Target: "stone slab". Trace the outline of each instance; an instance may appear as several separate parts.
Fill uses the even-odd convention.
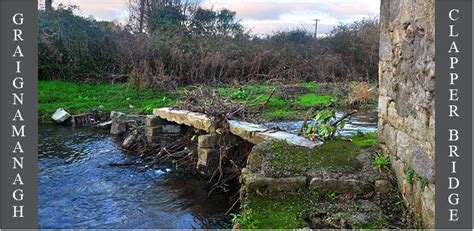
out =
[[[300,136],[281,131],[274,131],[257,124],[234,120],[229,120],[230,130],[231,133],[242,138],[250,143],[257,144],[269,141],[279,141],[284,140],[292,145],[301,146],[309,148],[313,148],[322,144],[322,142],[315,142]],[[216,133],[216,126],[213,121],[213,118],[202,113],[191,112],[186,110],[180,110],[169,108],[161,108],[157,109],[154,109],[154,115],[172,122],[189,126],[211,133]]]
[[[158,109],[154,109],[153,114],[163,119],[180,124],[182,124],[196,128],[208,132],[215,132],[216,128],[212,118],[204,114],[200,113],[192,112],[185,110],[177,110],[170,108],[160,108]]]

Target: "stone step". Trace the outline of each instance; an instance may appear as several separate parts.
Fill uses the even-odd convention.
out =
[[[253,144],[259,144],[268,141],[280,141],[284,140],[290,144],[297,146],[301,146],[309,148],[313,148],[322,144],[322,142],[316,142],[297,135],[281,131],[271,130],[261,125],[235,120],[229,120],[230,130],[231,133]],[[193,112],[185,110],[181,110],[169,108],[160,108],[158,109],[154,109],[153,114],[161,118],[178,124],[182,124],[196,128],[211,133],[218,133],[217,128],[213,120],[213,118],[202,113]]]

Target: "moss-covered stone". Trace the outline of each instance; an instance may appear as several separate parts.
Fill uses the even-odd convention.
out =
[[[390,223],[394,223],[393,219],[395,214],[400,212],[397,207],[391,210],[385,206],[392,206],[399,200],[387,199],[390,203],[379,203],[381,198],[361,199],[346,201],[330,194],[323,194],[316,191],[306,190],[301,190],[297,192],[288,192],[256,196],[252,201],[244,206],[244,217],[246,222],[242,224],[242,228],[284,229],[290,229],[310,227],[311,228],[359,228],[376,229],[387,228]]]
[[[360,168],[361,165],[357,159],[358,146],[348,141],[337,140],[330,141],[319,147],[312,149],[301,147],[295,147],[283,141],[277,142],[268,142],[257,145],[253,148],[252,152],[249,157],[250,169],[262,172],[265,176],[278,177],[283,177],[299,175],[304,175],[309,171],[326,170],[342,172],[353,172]],[[261,165],[259,169],[259,164]]]

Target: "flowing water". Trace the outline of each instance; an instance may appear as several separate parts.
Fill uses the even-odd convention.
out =
[[[112,163],[140,162],[139,158],[124,152],[117,141],[106,132],[95,129],[65,127],[45,124],[40,126],[39,155],[39,228],[229,228],[230,215],[224,215],[231,206],[228,196],[217,194],[208,197],[208,190],[200,180],[188,174],[165,167],[158,169],[150,169],[143,172],[136,167],[112,167]],[[350,119],[342,130],[341,135],[346,136],[354,134],[358,131],[365,132],[377,132],[377,111],[356,114]],[[285,131],[297,133],[302,125],[302,121],[266,123],[267,126],[276,126]],[[340,118],[345,113],[339,112],[336,117]]]
[[[201,181],[188,174],[170,169],[165,166],[160,169],[152,169],[142,172],[136,167],[112,167],[110,163],[123,163],[140,161],[137,157],[129,155],[122,151],[119,144],[108,133],[94,129],[83,129],[49,125],[40,125],[39,154],[39,228],[228,228],[230,217],[224,214],[231,207],[228,196],[215,194],[208,198],[208,190]]]
[[[366,111],[364,112],[359,112],[352,116],[346,123],[344,127],[340,130],[340,135],[345,136],[350,136],[356,134],[359,132],[367,133],[370,132],[377,132],[377,111]],[[284,122],[274,122],[264,123],[268,127],[277,127],[281,130],[296,134],[298,134],[304,121],[286,121]],[[336,119],[341,118],[346,112],[336,112]],[[313,121],[308,121],[307,124],[313,125],[316,123]]]

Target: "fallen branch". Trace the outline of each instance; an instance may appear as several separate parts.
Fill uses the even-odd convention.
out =
[[[330,125],[334,127],[337,127],[337,125],[347,118],[357,113],[358,111],[356,110],[354,110],[352,111],[348,113],[347,113],[337,120],[331,123]]]
[[[307,112],[306,114],[301,128],[300,127],[299,135],[305,136],[305,132],[307,125],[307,123],[313,111],[313,108],[310,108]]]
[[[267,99],[266,100],[266,101],[259,106],[258,111],[262,111],[268,103],[272,97],[274,93],[276,90],[276,88],[274,88]]]

